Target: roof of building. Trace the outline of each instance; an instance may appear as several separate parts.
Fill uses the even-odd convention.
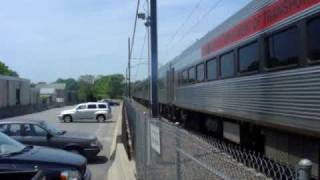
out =
[[[55,92],[55,88],[41,88],[40,90],[40,94],[54,94]]]
[[[21,81],[30,82],[30,80],[18,77],[16,77],[10,76],[0,75],[0,80],[10,80]]]
[[[36,88],[42,89],[43,88],[53,88],[59,90],[64,90],[66,88],[66,84],[64,83],[54,83],[50,84],[40,84],[36,85]]]

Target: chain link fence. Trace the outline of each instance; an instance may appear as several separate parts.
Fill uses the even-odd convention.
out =
[[[242,179],[259,179],[263,180],[268,179],[294,179],[301,180],[310,179],[311,166],[309,161],[304,160],[300,166],[294,167],[274,161],[271,159],[251,151],[246,150],[236,145],[231,145],[213,138],[187,131],[171,123],[161,120],[151,118],[150,113],[140,105],[133,101],[127,99],[124,103],[125,111],[130,132],[132,138],[133,156],[136,162],[137,172],[138,179],[145,180],[164,180],[183,180]]]

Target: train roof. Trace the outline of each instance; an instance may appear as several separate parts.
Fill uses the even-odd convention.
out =
[[[176,64],[183,59],[195,53],[201,54],[201,49],[202,45],[203,45],[210,40],[220,35],[228,29],[229,29],[234,26],[241,21],[245,19],[256,12],[260,9],[270,4],[276,0],[253,0],[246,5],[222,23],[209,32],[190,46],[172,60],[168,62],[163,66],[160,67],[160,69],[167,66],[171,64]],[[201,59],[197,58],[199,59],[192,59],[193,61],[202,60]]]

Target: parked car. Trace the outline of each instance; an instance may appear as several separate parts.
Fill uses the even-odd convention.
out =
[[[11,180],[46,180],[46,178],[42,171],[40,170],[28,170],[30,171],[24,170],[18,170],[20,171],[14,170],[3,170],[5,171],[0,171],[0,179]]]
[[[118,106],[121,104],[119,102],[114,100],[108,99],[103,99],[98,102],[101,102],[107,103],[111,106]]]
[[[69,110],[65,110],[61,112],[58,116],[59,120],[63,122],[72,122],[75,120],[79,120],[86,119],[84,120],[93,119],[99,121],[97,122],[105,121],[113,116],[112,115],[110,106],[106,103],[102,103],[102,102],[97,103],[91,102],[93,103],[85,103],[77,105],[75,108]]]
[[[91,179],[91,174],[87,166],[87,162],[85,158],[79,155],[62,150],[44,147],[32,146],[28,146],[24,145],[8,136],[0,132],[0,172],[7,171],[28,171],[41,170],[46,178],[47,180],[54,179],[72,179],[87,180]]]
[[[8,121],[0,121],[0,132],[4,133],[7,135],[24,144],[31,145],[45,146],[57,148],[67,150],[76,153],[80,154],[88,158],[91,158],[95,156],[102,150],[103,146],[99,141],[96,136],[87,133],[79,132],[71,132],[59,129],[48,123],[44,121],[30,120],[17,120],[13,121],[12,120]]]

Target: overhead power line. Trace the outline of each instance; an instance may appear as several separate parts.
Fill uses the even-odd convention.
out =
[[[147,28],[144,36],[143,44],[141,49],[140,56],[138,59],[142,59],[145,48],[145,47],[147,36],[148,32],[147,34]],[[146,63],[139,63],[137,68],[136,66],[136,72],[134,77],[137,78],[139,70],[141,66],[141,65],[146,64],[147,61],[144,62]]]
[[[130,57],[131,57],[133,50],[133,48],[135,40],[135,36],[137,23],[139,8],[140,4],[140,0],[138,0],[137,3],[136,13],[135,16],[134,27],[132,36],[131,40],[131,44]]]
[[[185,25],[196,11],[200,6],[200,5],[203,0],[199,0],[191,11],[187,17],[183,22],[177,29],[173,35],[172,35],[167,44],[168,45],[175,40],[175,38],[178,34],[179,32]]]
[[[134,25],[133,32],[131,40],[130,57],[130,60],[138,64],[132,66],[138,66],[134,68],[138,69],[137,70],[136,74],[138,73],[140,66],[141,65],[146,64],[144,63],[148,61],[148,58],[143,57],[143,54],[145,47],[147,35],[147,32],[144,36],[144,39],[142,47],[140,54],[140,57],[132,57],[133,53],[134,46],[135,42],[135,38],[137,27],[138,15],[141,3],[140,0],[138,0],[136,9],[135,20]],[[148,0],[144,0],[144,1],[142,5],[143,10],[144,10],[149,14]]]
[[[203,19],[207,16],[215,9],[216,9],[223,0],[217,0],[219,1],[215,1],[217,2],[215,3],[203,14],[202,15],[197,21],[196,23],[189,28],[186,32],[177,42],[172,44],[171,46],[167,46],[169,50],[170,49],[174,46],[172,45],[174,45],[179,42],[183,40],[186,36],[190,34],[193,29],[198,25],[199,25],[200,21],[201,23]]]
[[[147,29],[144,36],[144,38],[142,48],[141,50],[139,59],[142,59],[144,50],[145,50],[145,46],[147,37]]]
[[[145,9],[143,10],[147,12],[148,10],[148,0],[145,0],[142,6],[142,8]]]

